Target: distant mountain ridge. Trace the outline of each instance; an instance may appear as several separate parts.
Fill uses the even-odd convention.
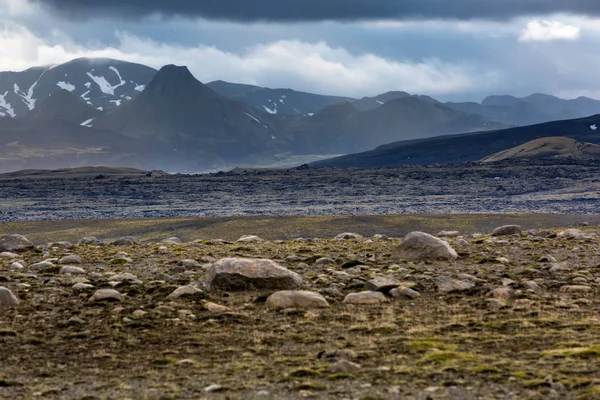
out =
[[[105,111],[118,106],[128,101],[142,91],[157,71],[144,65],[109,59],[91,59],[81,58],[56,66],[36,67],[20,72],[0,72],[0,117],[21,117],[52,95],[62,90],[66,90],[79,97],[89,105],[101,111]]]

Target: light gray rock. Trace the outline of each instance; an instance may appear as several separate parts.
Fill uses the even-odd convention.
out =
[[[276,292],[269,296],[266,302],[266,307],[277,310],[291,308],[309,309],[318,308],[325,308],[329,307],[327,300],[319,293],[308,291],[299,291],[292,290],[288,291],[282,291]]]
[[[23,264],[19,262],[13,262],[10,267],[13,270],[21,270],[25,268]]]
[[[15,253],[9,252],[4,252],[0,253],[0,258],[15,259],[19,257],[19,255]]]
[[[182,242],[182,240],[177,237],[169,237],[171,238],[164,239],[162,242],[162,243],[169,244],[181,244]]]
[[[78,241],[78,245],[90,245],[101,246],[105,246],[106,244],[104,241],[100,240],[95,237],[84,237]]]
[[[52,262],[48,261],[44,261],[36,263],[29,265],[29,267],[28,268],[32,270],[42,270],[46,268],[50,267],[54,265]]]
[[[363,236],[359,234],[347,232],[337,235],[334,239],[335,240],[358,240],[363,238]]]
[[[184,267],[185,268],[197,268],[201,267],[201,264],[195,260],[190,259],[187,259],[180,261],[180,265]]]
[[[580,285],[568,285],[560,287],[560,292],[567,293],[588,293],[592,292],[592,288],[590,286]]]
[[[420,293],[410,288],[404,287],[400,287],[391,290],[390,295],[395,298],[398,298],[403,297],[411,299],[415,299],[421,296]]]
[[[255,243],[262,242],[262,240],[259,236],[253,235],[244,235],[237,240],[237,242],[246,243]]]
[[[378,276],[371,279],[364,284],[363,289],[369,291],[376,291],[384,293],[390,292],[391,290],[400,286],[401,282],[392,277],[386,276]]]
[[[361,366],[353,362],[346,360],[341,360],[332,365],[327,369],[331,373],[353,374],[360,373]]]
[[[81,275],[86,274],[86,272],[83,268],[79,267],[71,266],[64,266],[60,269],[59,273],[62,274]]]
[[[82,260],[80,256],[76,255],[69,255],[63,257],[58,260],[58,264],[61,265],[66,265],[81,264]]]
[[[101,289],[96,291],[88,301],[92,303],[103,301],[122,301],[125,297],[120,293],[113,289]]]
[[[458,231],[447,231],[443,230],[439,232],[438,231],[437,237],[455,237],[460,236],[460,232]]]
[[[473,283],[456,279],[446,276],[441,276],[436,279],[436,283],[438,290],[438,292],[443,293],[447,293],[459,291],[465,291],[470,289],[475,286]]]
[[[584,234],[581,230],[577,229],[567,229],[567,230],[559,232],[556,236],[560,238],[571,239],[586,239],[591,236]]]
[[[15,234],[11,235],[0,236],[0,252],[10,252],[15,253],[22,252],[34,249],[34,245],[25,236]]]
[[[166,297],[169,299],[176,299],[187,296],[191,296],[196,294],[198,293],[202,293],[202,290],[199,289],[194,286],[190,285],[186,285],[188,286],[182,286],[173,291],[173,292]]]
[[[81,282],[77,282],[79,283],[75,283],[72,287],[73,290],[78,291],[89,291],[93,289],[94,287],[93,285]]]
[[[347,295],[343,302],[347,304],[362,305],[370,305],[388,302],[384,294],[380,292],[369,291],[365,291],[357,293],[352,293]]]
[[[124,237],[119,239],[118,239],[110,243],[113,246],[133,246],[140,243],[139,239],[138,239],[134,237]]]
[[[515,235],[520,235],[522,234],[522,230],[521,226],[517,225],[507,225],[499,227],[498,227],[493,230],[491,234],[491,236],[498,236]]]
[[[206,278],[206,287],[210,290],[218,290],[239,291],[257,289],[269,289],[292,290],[300,288],[302,281],[302,277],[296,273],[289,270],[283,267],[271,260],[265,259],[229,258],[225,258],[214,263],[208,272]]]
[[[19,301],[17,297],[13,294],[11,290],[5,287],[0,286],[0,309],[5,308],[10,308],[18,306],[20,302]]]
[[[316,266],[320,266],[337,265],[337,264],[334,259],[324,257],[316,260],[315,263]]]
[[[421,232],[410,232],[404,239],[402,243],[392,254],[392,258],[403,260],[454,260],[458,258],[456,251],[446,242],[429,234]]]

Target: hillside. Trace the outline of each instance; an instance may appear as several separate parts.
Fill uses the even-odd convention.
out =
[[[94,119],[101,115],[102,112],[90,106],[81,98],[66,90],[62,89],[43,101],[35,108],[31,111],[25,114],[21,119],[37,120],[38,121],[53,119],[57,119],[67,121],[84,126],[91,126]]]
[[[21,117],[52,95],[62,90],[66,90],[85,101],[88,105],[101,111],[109,110],[129,101],[142,91],[157,71],[144,65],[109,59],[99,59],[79,58],[63,64],[55,66],[34,67],[21,72],[0,72],[0,117]]]
[[[313,163],[312,166],[326,166],[368,168],[414,164],[426,165],[431,164],[453,164],[480,160],[490,155],[528,142],[535,139],[553,136],[565,136],[579,141],[600,144],[600,135],[596,129],[600,124],[600,114],[591,117],[572,120],[550,122],[536,125],[484,132],[478,132],[467,134],[443,136],[420,140],[405,141],[388,144],[369,151],[353,154]]]
[[[560,158],[583,159],[596,159],[600,158],[600,145],[589,143],[583,143],[567,137],[545,137],[528,142],[510,149],[499,152],[480,160],[487,163],[523,159],[545,159]]]

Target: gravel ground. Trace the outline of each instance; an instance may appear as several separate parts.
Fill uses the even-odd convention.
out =
[[[198,175],[175,175],[157,178],[116,178],[96,179],[92,177],[0,179],[0,221],[19,221],[106,218],[210,217],[265,215],[361,215],[455,213],[535,213],[592,214],[600,210],[600,163],[590,162],[576,164],[565,162],[561,164],[479,165],[475,164],[452,166],[412,166],[389,169],[367,170],[316,169],[274,170],[236,170],[226,173]]]

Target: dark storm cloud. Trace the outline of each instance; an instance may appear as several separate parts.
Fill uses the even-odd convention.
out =
[[[332,20],[348,21],[378,19],[462,19],[487,19],[502,20],[523,15],[538,15],[556,13],[565,13],[591,15],[600,15],[600,0],[34,0],[66,15],[91,17],[97,15],[121,16],[127,18],[136,18],[156,13],[168,16],[180,16],[239,21],[309,21]]]

